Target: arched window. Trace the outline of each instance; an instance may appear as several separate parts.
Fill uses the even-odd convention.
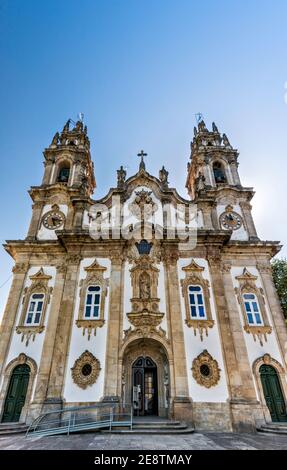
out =
[[[227,181],[224,169],[222,163],[218,162],[215,162],[213,165],[213,171],[216,184],[224,183],[228,182]]]
[[[244,293],[243,296],[244,306],[247,318],[249,325],[263,325],[262,317],[260,311],[258,302],[257,297],[254,293]]]
[[[99,318],[100,314],[101,291],[101,287],[97,285],[93,286],[89,286],[87,290],[85,306],[84,318],[87,319],[95,319]]]
[[[28,307],[25,324],[28,325],[39,325],[41,320],[41,316],[43,312],[44,300],[45,295],[42,293],[36,293],[31,295]]]
[[[68,164],[66,163],[61,167],[58,175],[57,182],[64,183],[68,183],[70,174],[70,168]]]
[[[190,311],[190,315],[192,319],[206,319],[206,313],[203,295],[203,291],[201,286],[197,285],[189,285],[188,288],[189,301]]]

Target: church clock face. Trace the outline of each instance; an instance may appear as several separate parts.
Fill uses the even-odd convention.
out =
[[[54,230],[59,228],[63,226],[65,222],[65,216],[61,211],[57,210],[51,210],[44,215],[42,221],[44,227],[50,230]]]
[[[242,225],[242,219],[240,215],[233,211],[226,211],[220,215],[220,223],[222,227],[222,228],[230,230],[238,230]]]

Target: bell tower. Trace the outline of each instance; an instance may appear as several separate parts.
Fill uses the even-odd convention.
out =
[[[191,199],[197,204],[202,213],[204,228],[232,230],[232,239],[258,239],[251,212],[252,207],[250,201],[254,194],[253,188],[242,187],[238,171],[238,151],[232,147],[226,134],[221,134],[216,125],[212,122],[212,131],[208,130],[203,119],[194,130],[194,137],[191,143],[191,150],[190,161],[188,162],[186,186]]]
[[[71,230],[81,228],[85,206],[88,202],[96,186],[93,163],[91,159],[90,148],[90,142],[87,133],[87,128],[80,120],[73,125],[70,118],[63,128],[62,132],[56,132],[49,147],[44,150],[44,173],[41,186],[31,187],[29,193],[33,201],[33,213],[27,239],[51,239],[56,238],[55,229],[65,229]]]

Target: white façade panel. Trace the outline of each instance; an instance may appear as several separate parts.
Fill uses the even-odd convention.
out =
[[[50,230],[44,227],[44,226],[41,222],[41,225],[38,231],[37,239],[42,240],[56,240],[57,238],[57,234],[56,236],[55,230]],[[64,214],[67,218],[68,209],[67,205],[61,204],[59,206],[59,210],[64,213]],[[52,209],[52,205],[48,204],[50,205],[45,205],[42,212],[41,218],[48,212]]]
[[[203,272],[203,277],[209,281],[210,285],[210,302],[212,318],[215,322],[213,328],[208,328],[208,337],[204,334],[202,342],[198,333],[195,337],[193,328],[189,328],[185,323],[186,315],[184,298],[182,294],[181,285],[180,286],[181,307],[185,346],[187,366],[187,370],[190,396],[194,402],[226,402],[228,395],[227,381],[222,352],[220,334],[218,328],[218,322],[215,305],[208,265],[207,260],[194,258],[194,261],[200,266],[205,268]],[[193,378],[191,369],[193,360],[206,349],[210,353],[213,358],[217,360],[220,370],[220,380],[218,384],[208,389],[198,384]],[[192,260],[192,258],[178,260],[178,267],[179,279],[185,279],[185,273],[182,268],[189,265]]]
[[[231,236],[231,240],[240,240],[245,241],[243,240],[248,240],[248,234],[244,226],[244,224],[242,224],[242,226],[238,229],[233,231],[232,235]],[[221,204],[217,205],[217,210],[218,220],[220,216],[220,215],[225,212],[227,204]],[[241,207],[238,205],[233,205],[233,211],[239,214],[242,218],[244,221],[243,213],[242,215]],[[225,230],[225,227],[221,227],[222,230]]]
[[[109,286],[105,302],[105,310],[104,315],[105,323],[103,327],[96,330],[96,337],[92,334],[89,341],[87,334],[83,335],[83,330],[75,325],[79,315],[80,297],[80,281],[85,278],[87,274],[84,268],[90,266],[95,260],[95,258],[86,258],[81,261],[79,277],[79,283],[77,288],[70,345],[68,356],[68,361],[66,371],[64,393],[64,397],[67,402],[94,402],[98,401],[103,397],[104,389],[105,366],[107,331],[110,289]],[[101,369],[99,376],[95,384],[88,387],[84,390],[74,383],[72,378],[71,369],[76,361],[86,349],[90,352],[100,361]],[[97,258],[97,262],[102,266],[107,268],[104,274],[104,278],[110,279],[111,263],[109,259],[101,258]]]
[[[281,364],[284,364],[283,358],[282,358],[276,335],[273,324],[272,315],[269,307],[267,295],[264,295],[265,302],[265,306],[268,318],[269,323],[273,328],[272,333],[267,335],[267,342],[263,341],[263,345],[261,346],[258,339],[254,340],[253,336],[244,331],[244,336],[246,344],[248,355],[249,360],[251,368],[252,368],[254,361],[261,357],[265,354],[269,354]],[[231,272],[232,279],[234,287],[239,287],[239,282],[236,277],[243,274],[243,267],[232,267]],[[261,281],[260,274],[255,266],[246,266],[247,270],[252,274],[258,277],[256,281],[255,280],[257,288],[263,288],[263,293],[264,291],[263,285]],[[238,308],[238,312],[243,330],[244,322],[243,315],[237,297],[236,298]]]
[[[31,339],[26,347],[25,339],[22,343],[21,337],[22,339],[22,334],[17,334],[15,328],[14,328],[11,342],[8,354],[5,363],[5,367],[12,360],[18,357],[22,352],[36,361],[38,368],[40,363],[44,339],[52,302],[52,293],[50,300],[50,302],[47,307],[44,324],[45,328],[43,332],[35,335],[35,340]],[[26,276],[26,280],[23,288],[29,287],[32,282],[29,277],[36,274],[39,270],[42,267],[45,274],[51,276],[51,278],[48,283],[48,286],[54,288],[56,272],[56,268],[51,266],[35,266],[30,268]],[[19,323],[22,311],[22,305],[24,294],[24,289],[20,301],[18,308],[16,319],[16,327]]]

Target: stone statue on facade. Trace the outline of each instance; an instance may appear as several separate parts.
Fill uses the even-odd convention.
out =
[[[125,170],[122,165],[118,171],[117,169],[117,187],[119,188],[123,188],[125,184],[126,176],[126,170]]]
[[[57,146],[59,139],[59,132],[56,132],[56,133],[53,138],[51,144],[51,146]]]
[[[159,178],[163,186],[168,186],[168,176],[169,172],[166,170],[164,166],[163,166],[161,170],[159,172]]]
[[[198,176],[195,181],[196,191],[199,192],[205,189],[205,177],[200,171],[198,175]]]

